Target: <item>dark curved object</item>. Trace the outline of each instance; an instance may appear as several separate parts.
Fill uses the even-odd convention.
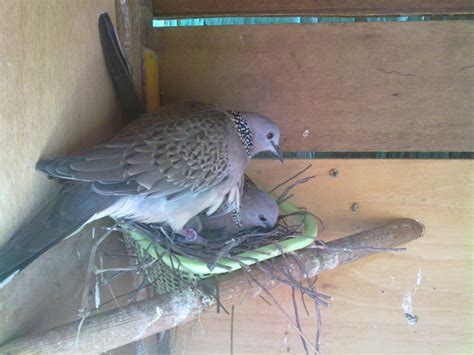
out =
[[[99,16],[98,23],[100,38],[102,48],[106,65],[114,85],[124,114],[128,122],[133,120],[145,112],[141,101],[135,88],[131,74],[123,53],[115,30],[112,21],[107,13],[103,13]]]

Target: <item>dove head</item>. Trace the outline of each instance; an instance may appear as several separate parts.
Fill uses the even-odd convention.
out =
[[[251,134],[250,148],[248,152],[251,157],[261,152],[268,151],[272,152],[280,161],[283,161],[283,155],[279,147],[280,131],[276,123],[266,116],[253,112],[240,112],[242,113],[237,113],[245,122]],[[235,116],[236,117],[234,112],[234,121],[236,121]],[[239,126],[237,123],[237,127],[239,130]],[[244,142],[244,145],[248,146]]]
[[[241,199],[241,203],[239,213],[242,226],[241,229],[249,229],[257,227],[270,228],[275,227],[279,213],[279,209],[277,204],[273,198],[268,193],[261,191],[256,188],[251,186],[249,187],[245,186]]]

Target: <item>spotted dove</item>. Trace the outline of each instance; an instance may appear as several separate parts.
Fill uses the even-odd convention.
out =
[[[222,207],[223,212],[218,211],[214,214],[209,216],[203,212],[190,220],[187,224],[185,229],[186,235],[189,239],[198,238],[206,239],[231,237],[239,232],[259,227],[268,229],[274,227],[277,221],[279,210],[277,203],[269,194],[257,188],[251,179],[245,175],[244,185],[241,198],[240,211],[232,210],[228,212]]]
[[[58,195],[43,208],[30,223],[20,228],[0,251],[0,283],[16,271],[24,268],[45,251],[66,237],[78,231],[86,224],[107,215],[117,219],[126,219],[147,223],[167,223],[175,230],[180,230],[190,219],[203,211],[210,215],[224,204],[238,212],[242,175],[250,157],[262,151],[270,151],[282,159],[279,147],[279,129],[270,119],[257,113],[226,111],[207,104],[189,103],[163,107],[154,113],[142,115],[107,141],[77,156],[40,160],[36,168],[52,177],[64,180],[64,186]],[[107,16],[101,15],[99,20],[106,61],[121,99],[133,90],[130,74],[124,60]],[[129,104],[128,117],[141,112],[140,103],[135,93]]]
[[[177,232],[193,217],[204,211],[210,216],[224,203],[239,210],[240,193],[243,174],[251,157],[261,151],[270,151],[281,157],[278,146],[280,134],[277,124],[259,113],[226,111],[207,104],[197,103],[163,106],[152,114],[146,114],[126,126],[110,139],[79,155],[39,160],[36,168],[51,177],[62,179],[66,182],[61,192],[28,224],[19,230],[0,251],[0,281],[16,271],[25,267],[37,257],[62,239],[78,230],[85,224],[105,216],[110,216],[116,219],[127,219],[144,223],[167,223]]]

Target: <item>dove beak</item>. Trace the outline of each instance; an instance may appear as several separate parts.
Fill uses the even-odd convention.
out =
[[[273,147],[273,152],[278,159],[283,163],[284,159],[283,158],[283,154],[281,150],[278,145],[276,145],[272,140],[271,143]]]
[[[270,222],[266,222],[265,224],[265,228],[270,230],[271,229],[272,229],[276,226]]]

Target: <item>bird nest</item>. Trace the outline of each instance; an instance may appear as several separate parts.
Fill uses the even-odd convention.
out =
[[[174,233],[166,226],[135,223],[122,224],[125,240],[133,256],[137,258],[148,281],[154,284],[156,291],[160,294],[188,287],[216,275],[248,267],[280,255],[298,250],[314,243],[318,231],[316,218],[304,208],[293,206],[287,199],[293,196],[291,192],[296,185],[306,182],[314,176],[304,178],[291,183],[306,170],[306,169],[271,190],[280,210],[280,214],[276,226],[272,229],[255,228],[206,240],[206,243],[196,242],[190,242],[182,236]],[[282,188],[283,192],[278,195],[274,193],[277,188]]]
[[[232,271],[258,263],[279,255],[306,247],[314,242],[317,232],[316,224],[313,217],[304,209],[280,215],[278,223],[274,229],[268,230],[257,228],[210,240],[206,244],[198,243],[191,243],[179,235],[172,236],[169,230],[160,226],[146,225],[134,223],[123,227],[126,242],[142,266],[142,270],[150,281],[154,284],[158,293],[164,293],[185,287],[216,275]],[[287,210],[293,205],[286,205]]]
[[[149,225],[124,221],[118,222],[99,238],[92,250],[87,274],[86,285],[90,283],[89,279],[95,269],[96,277],[109,272],[113,274],[100,283],[106,284],[119,275],[126,272],[138,272],[144,276],[141,284],[134,290],[113,298],[129,297],[134,298],[140,290],[152,286],[158,294],[189,289],[204,293],[216,300],[218,313],[221,309],[233,317],[233,306],[231,313],[221,304],[219,297],[219,279],[215,276],[240,269],[247,275],[249,282],[258,285],[262,291],[261,298],[266,302],[275,304],[297,331],[307,354],[311,351],[318,354],[322,327],[320,305],[327,307],[330,297],[316,291],[317,276],[311,279],[305,268],[305,263],[296,251],[309,246],[316,248],[324,247],[324,243],[319,241],[315,244],[319,225],[323,226],[322,221],[303,207],[296,207],[288,201],[293,195],[293,189],[298,185],[306,182],[316,176],[300,177],[311,165],[269,191],[280,208],[280,213],[275,228],[271,229],[256,228],[208,240],[205,244],[189,242],[185,237],[175,234],[165,225]],[[120,268],[98,268],[94,266],[95,255],[98,245],[114,230],[122,231],[127,248],[124,255],[122,250],[106,253],[111,257],[119,257],[126,256],[135,260],[130,267]],[[283,308],[275,297],[249,273],[251,267],[256,268],[269,275],[272,279],[290,287],[294,312],[294,320]],[[299,294],[305,313],[309,316],[307,301],[308,297],[314,305],[317,323],[316,334],[316,341],[314,345],[303,333],[299,319],[300,315],[297,299]],[[83,300],[80,312],[84,319],[89,315],[87,286],[83,293]],[[276,262],[275,256],[280,256],[284,262]],[[111,301],[110,300],[96,307],[99,309]]]

